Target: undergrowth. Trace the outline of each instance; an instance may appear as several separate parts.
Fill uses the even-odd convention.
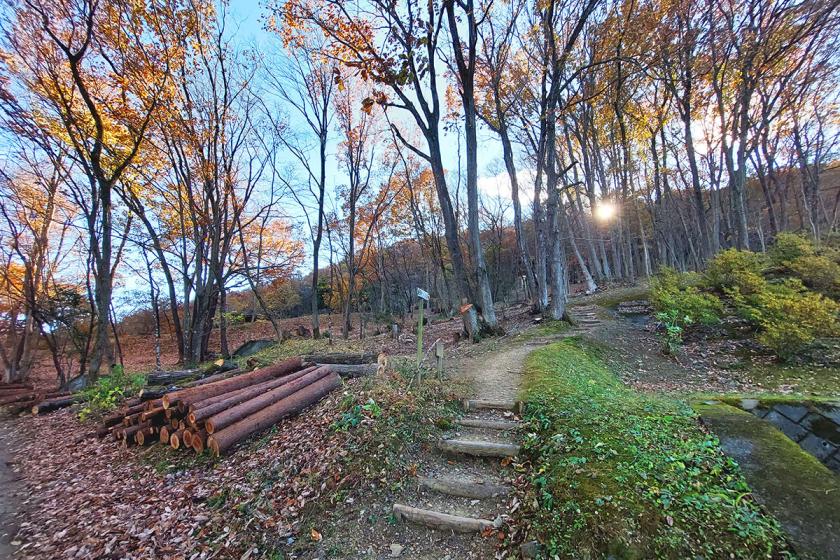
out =
[[[84,389],[81,394],[84,405],[78,413],[80,419],[85,420],[89,417],[111,411],[128,396],[134,394],[144,386],[146,377],[142,374],[126,374],[121,366],[113,367],[111,374],[99,378],[95,384]]]
[[[530,429],[523,445],[524,470],[528,480],[519,514],[521,523],[529,525],[529,538],[538,538],[547,558],[792,558],[777,522],[763,513],[750,497],[750,490],[735,463],[721,452],[717,438],[701,430],[694,412],[686,403],[663,397],[638,393],[623,385],[594,354],[594,350],[575,338],[533,352],[526,363],[524,398],[527,402],[525,418]]]

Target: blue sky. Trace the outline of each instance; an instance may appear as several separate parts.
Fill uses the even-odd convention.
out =
[[[266,50],[276,49],[280,40],[263,30],[262,19],[265,10],[264,3],[246,0],[231,0],[228,9],[229,14],[228,23],[230,30],[235,33],[236,40],[241,44],[251,44]],[[509,198],[510,194],[509,182],[506,175],[501,157],[501,146],[489,130],[479,130],[479,140],[481,147],[479,154],[479,164],[480,188],[483,193],[493,196],[500,194]],[[447,144],[443,151],[444,163],[449,170],[451,178],[457,176],[458,158],[457,140],[451,135],[444,140]],[[328,175],[332,176],[331,184],[340,184],[344,181],[343,174],[334,164],[334,151]],[[528,184],[531,182],[520,179],[520,183]],[[523,200],[523,205],[527,205],[528,200]]]

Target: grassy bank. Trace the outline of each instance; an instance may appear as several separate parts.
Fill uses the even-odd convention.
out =
[[[680,401],[638,393],[628,388],[581,341],[570,339],[534,352],[527,361],[525,380],[526,418],[531,429],[525,443],[525,457],[531,463],[524,516],[530,523],[530,536],[542,542],[549,557],[574,558],[788,558],[784,536],[775,520],[764,515],[751,499],[749,489],[736,464],[721,452],[716,438],[702,431],[694,411]]]

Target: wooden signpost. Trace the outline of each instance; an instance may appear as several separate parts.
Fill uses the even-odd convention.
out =
[[[418,367],[422,361],[423,355],[423,345],[422,341],[423,337],[424,317],[424,304],[429,301],[429,293],[417,287],[417,296],[419,299],[419,316],[417,346],[417,362]]]

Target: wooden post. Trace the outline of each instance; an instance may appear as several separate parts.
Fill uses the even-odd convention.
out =
[[[422,341],[423,337],[424,317],[424,308],[425,300],[420,297],[419,304],[419,316],[417,344],[417,361],[418,367],[422,360],[423,349],[423,345]]]
[[[443,379],[443,367],[444,349],[443,344],[439,339],[435,345],[435,353],[437,364],[437,371],[438,379],[441,380]]]

